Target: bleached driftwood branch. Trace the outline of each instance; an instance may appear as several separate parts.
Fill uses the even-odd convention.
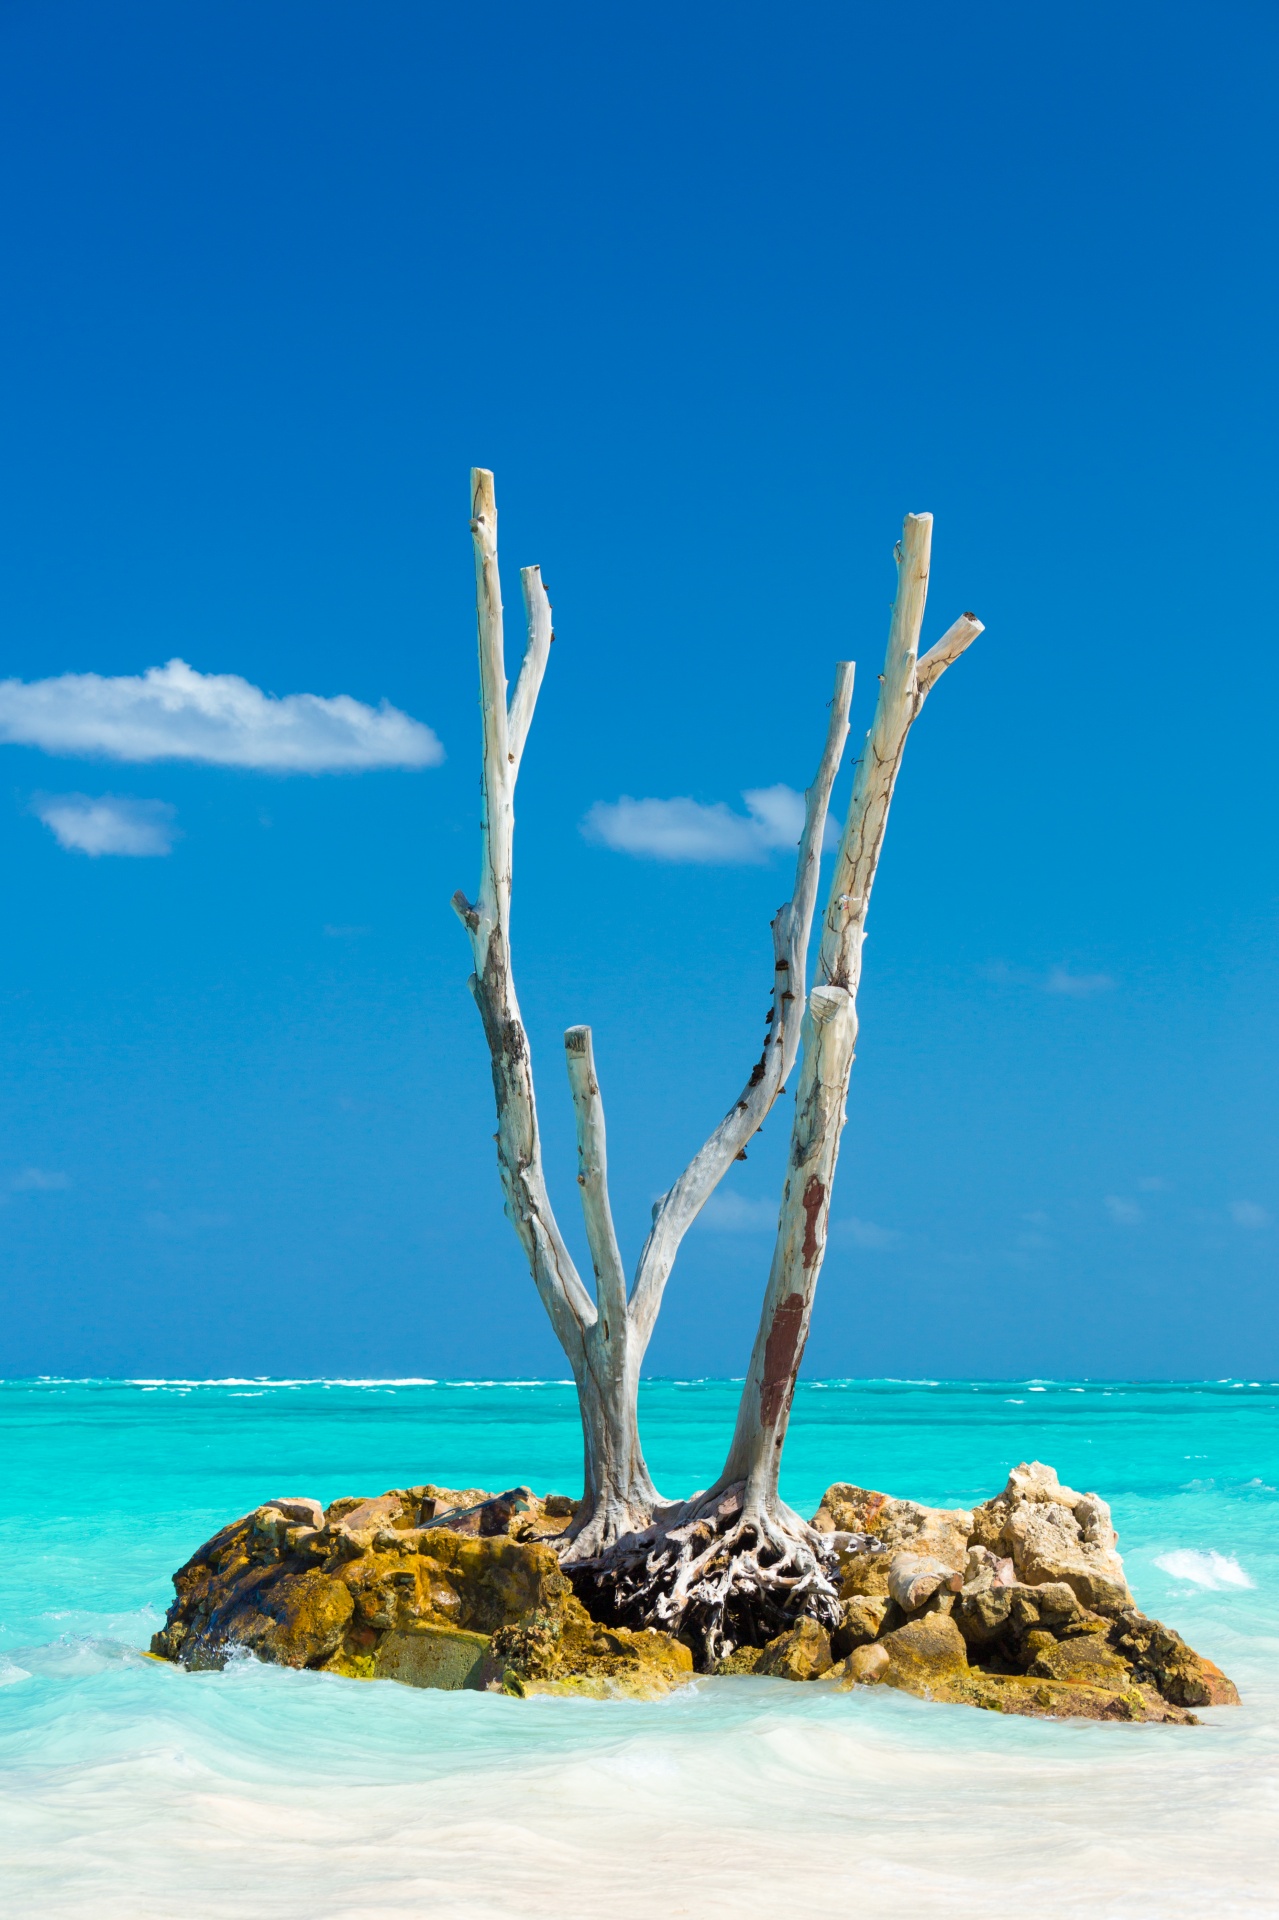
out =
[[[868,909],[895,785],[909,731],[936,681],[982,631],[982,623],[965,613],[921,660],[917,649],[927,593],[933,516],[909,515],[897,550],[898,584],[875,717],[855,774],[853,794],[836,860],[817,963],[817,980],[809,996],[790,1153],[771,1271],[733,1443],[720,1483],[746,1482],[746,1510],[778,1509],[778,1467],[827,1239],[831,1193],[857,1036],[856,1006]]]
[[[808,945],[830,794],[847,734],[853,668],[840,666],[821,765],[807,797],[793,896],[774,920],[774,992],[768,1040],[740,1098],[657,1208],[629,1298],[609,1200],[604,1114],[589,1027],[572,1027],[564,1039],[577,1127],[580,1194],[595,1278],[594,1298],[582,1281],[556,1222],[543,1171],[529,1043],[514,991],[509,940],[515,786],[553,636],[549,601],[537,567],[522,570],[528,638],[515,690],[507,701],[495,499],[491,472],[473,471],[471,527],[475,554],[482,722],[481,885],[474,906],[458,893],[453,903],[470,937],[474,962],[471,986],[489,1043],[498,1121],[496,1140],[506,1208],[577,1384],[584,1433],[585,1495],[566,1548],[567,1557],[588,1557],[647,1524],[659,1500],[643,1458],[638,1429],[638,1372],[681,1239],[719,1181],[759,1128],[797,1055]]]
[[[470,937],[475,970],[469,982],[489,1044],[498,1121],[497,1149],[507,1211],[525,1252],[537,1289],[571,1362],[595,1310],[560,1233],[545,1185],[529,1049],[510,970],[509,938],[515,779],[519,761],[507,709],[502,607],[497,558],[496,511],[491,473],[478,469],[472,473],[472,528],[476,573],[482,725],[481,884],[473,907],[459,891],[452,902]],[[536,569],[531,569],[530,640],[519,684],[519,748],[527,734],[549,646],[549,605],[545,619],[546,645],[542,644],[544,592]]]
[[[779,911],[772,925],[774,952],[774,989],[766,1044],[743,1092],[670,1190],[655,1205],[652,1227],[640,1256],[631,1301],[632,1319],[643,1350],[647,1345],[681,1240],[728,1170],[763,1123],[793,1067],[800,1045],[800,1018],[804,1000],[808,945],[817,892],[822,847],[832,790],[847,738],[855,669],[852,663],[838,664],[826,738],[816,777],[805,795],[805,814],[791,899]]]
[[[802,1027],[802,1053],[787,1171],[770,1274],[732,1445],[722,1473],[709,1490],[662,1517],[633,1542],[622,1541],[595,1577],[607,1587],[618,1618],[664,1625],[698,1641],[702,1666],[710,1666],[743,1639],[758,1644],[804,1611],[835,1625],[840,1605],[828,1562],[830,1545],[779,1500],[778,1469],[826,1243],[831,1192],[857,1035],[856,1003],[867,913],[892,796],[908,733],[932,685],[983,629],[973,615],[965,614],[921,661],[917,654],[927,589],[932,516],[908,516],[897,551],[898,587],[875,715],[858,767],[832,880],[816,972]]]

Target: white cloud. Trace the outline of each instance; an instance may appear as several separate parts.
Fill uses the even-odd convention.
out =
[[[144,857],[168,855],[179,832],[174,824],[175,808],[156,800],[139,800],[109,795],[95,797],[75,793],[59,795],[36,795],[30,808],[51,830],[62,847],[97,857],[105,854]]]
[[[775,1233],[778,1224],[779,1202],[775,1199],[750,1199],[731,1191],[727,1192],[721,1189],[714,1192],[698,1216],[698,1224],[719,1232],[732,1233]]]
[[[842,1237],[846,1237],[862,1250],[879,1251],[889,1251],[900,1243],[901,1236],[898,1232],[855,1217],[850,1217],[838,1223],[838,1231]]]
[[[163,1237],[186,1237],[212,1229],[221,1229],[232,1225],[231,1217],[223,1213],[188,1210],[176,1213],[149,1211],[142,1216],[144,1225],[151,1231]]]
[[[1271,1225],[1271,1216],[1266,1209],[1251,1201],[1237,1201],[1231,1203],[1229,1211],[1235,1224],[1248,1229],[1262,1229]]]
[[[1113,1223],[1124,1226],[1133,1226],[1141,1224],[1145,1216],[1142,1208],[1132,1200],[1112,1195],[1105,1198],[1105,1206]]]
[[[1073,974],[1063,966],[1053,966],[1043,983],[1044,991],[1079,998],[1084,998],[1112,990],[1116,984],[1113,978],[1103,973],[1089,974]]]
[[[1066,966],[1055,965],[1045,974],[1011,966],[1002,959],[981,965],[977,970],[981,976],[994,984],[1032,986],[1049,993],[1075,998],[1088,998],[1114,989],[1117,984],[1113,977],[1103,973],[1085,974],[1072,973]]]
[[[621,797],[616,803],[596,802],[581,822],[584,836],[622,852],[672,863],[711,864],[763,864],[774,850],[796,848],[804,823],[804,796],[784,784],[743,792],[747,814],[736,813],[723,801],[705,805],[687,797],[667,799]],[[837,843],[837,829],[828,818],[823,845],[827,850]]]
[[[68,1176],[64,1172],[48,1171],[33,1167],[28,1167],[13,1175],[8,1184],[12,1192],[65,1190],[70,1184]]]
[[[436,765],[445,757],[434,731],[383,701],[376,710],[344,694],[329,698],[306,693],[275,697],[233,674],[201,674],[178,658],[138,676],[103,677],[96,674],[68,674],[31,683],[0,681],[0,742],[38,747],[50,754],[139,762],[179,760],[290,773]]]

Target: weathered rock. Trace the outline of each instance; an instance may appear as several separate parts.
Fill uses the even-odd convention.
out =
[[[836,1684],[890,1684],[941,1699],[1007,1712],[1146,1720],[1194,1720],[1187,1708],[1238,1701],[1232,1682],[1171,1632],[1132,1607],[1107,1503],[1061,1485],[1053,1468],[1034,1461],[1015,1468],[1002,1493],[971,1512],[929,1509],[840,1483],[829,1489],[813,1522],[832,1535],[840,1566],[843,1618],[831,1641],[838,1663],[822,1677]]]
[[[1115,1614],[1132,1605],[1106,1503],[1094,1494],[1081,1495],[1060,1484],[1053,1468],[1034,1461],[1014,1469],[1003,1492],[973,1511],[973,1543],[1011,1557],[1019,1580],[1028,1585],[1063,1582],[1069,1585],[1083,1604],[1100,1613]]]
[[[820,1531],[837,1531],[869,1535],[892,1550],[931,1554],[958,1571],[963,1567],[973,1517],[967,1510],[934,1508],[843,1483],[834,1483],[825,1493],[811,1523]]]
[[[874,1684],[881,1680],[890,1662],[889,1652],[881,1641],[856,1648],[853,1653],[821,1677],[825,1681],[835,1681],[843,1687]]]
[[[1028,1634],[1028,1649],[1033,1656],[1027,1669],[1028,1676],[1096,1687],[1115,1692],[1126,1692],[1133,1684],[1133,1676],[1128,1664],[1110,1647],[1103,1633],[1086,1633],[1059,1640],[1046,1630]]]
[[[423,1626],[407,1631],[391,1630],[382,1634],[374,1652],[369,1657],[369,1677],[394,1680],[417,1687],[451,1690],[482,1688],[488,1683],[492,1637],[456,1628]]]
[[[1195,1653],[1175,1631],[1131,1608],[1121,1615],[1111,1633],[1116,1652],[1130,1662],[1136,1681],[1156,1688],[1168,1700],[1186,1707],[1240,1704],[1237,1689],[1214,1663]]]
[[[955,1681],[966,1677],[968,1669],[967,1651],[963,1637],[949,1615],[930,1612],[890,1632],[877,1643],[890,1656],[881,1676],[882,1683],[916,1693],[930,1693],[951,1688]]]
[[[717,1676],[740,1675],[754,1673],[765,1651],[764,1647],[745,1646],[737,1648],[718,1662],[714,1670]]]
[[[843,1601],[841,1623],[831,1637],[832,1650],[837,1660],[843,1660],[855,1649],[876,1639],[884,1626],[889,1607],[888,1598],[856,1594]]]
[[[1195,1716],[1162,1700],[1154,1690],[1130,1686],[1125,1692],[1022,1675],[992,1674],[971,1670],[964,1685],[953,1697],[958,1701],[991,1711],[1037,1717],[1198,1724]]]
[[[809,1617],[801,1617],[792,1628],[773,1639],[762,1651],[752,1670],[758,1674],[797,1681],[808,1681],[816,1679],[834,1665],[830,1638],[825,1628]]]
[[[939,1592],[958,1593],[963,1585],[963,1576],[950,1565],[932,1555],[898,1552],[891,1559],[887,1574],[888,1594],[907,1615],[919,1611]]]
[[[653,1698],[688,1680],[694,1667],[689,1649],[664,1633],[601,1625],[574,1592],[551,1543],[572,1516],[574,1501],[518,1487],[499,1493],[424,1485],[371,1497],[346,1496],[326,1508],[301,1495],[273,1500],[222,1529],[175,1575],[176,1599],[151,1651],[193,1669],[220,1667],[237,1650],[285,1665],[433,1687]],[[886,1684],[924,1697],[1018,1714],[1194,1722],[1192,1708],[1238,1703],[1233,1683],[1170,1629],[1140,1613],[1130,1601],[1106,1502],[1061,1486],[1052,1468],[1034,1462],[1015,1469],[1002,1493],[973,1511],[932,1509],[837,1482],[815,1515],[841,1573],[841,1620],[833,1635],[807,1617],[762,1648],[744,1646],[717,1667],[720,1674],[756,1673],[842,1685]]]
[[[535,1615],[515,1627],[504,1628],[493,1636],[483,1676],[483,1683],[520,1696],[539,1693],[577,1694],[597,1698],[616,1697],[655,1698],[692,1679],[693,1665],[691,1651],[672,1637],[653,1629],[605,1628],[591,1621],[575,1600],[576,1614],[556,1616]]]
[[[652,1696],[688,1679],[693,1667],[690,1651],[663,1633],[600,1629],[587,1615],[539,1531],[560,1531],[574,1504],[561,1498],[557,1513],[523,1487],[498,1496],[420,1486],[371,1498],[346,1497],[323,1511],[312,1501],[273,1502],[220,1531],[175,1576],[176,1600],[151,1651],[191,1668],[219,1668],[238,1649],[279,1664],[322,1669],[361,1679],[392,1678],[411,1685],[451,1688],[497,1687],[515,1693],[549,1689]]]
[[[318,1501],[305,1497],[289,1497],[270,1501],[266,1504],[280,1513],[289,1521],[317,1529],[324,1524],[325,1517],[324,1510]]]
[[[894,1555],[904,1553],[935,1561],[950,1574],[963,1572],[972,1517],[967,1511],[931,1508],[844,1483],[836,1483],[828,1488],[811,1522],[817,1530],[848,1538],[837,1542],[842,1598],[858,1595],[881,1596],[889,1594],[889,1571]]]

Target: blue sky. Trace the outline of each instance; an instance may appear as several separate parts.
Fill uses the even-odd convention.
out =
[[[594,1025],[619,1226],[633,1257],[651,1205],[733,1098],[757,1052],[771,975],[767,922],[788,890],[787,857],[741,796],[808,782],[837,658],[859,660],[855,734],[868,723],[903,512],[936,514],[928,639],[970,606],[988,629],[937,692],[911,740],[870,921],[860,1047],[808,1371],[832,1375],[1214,1375],[1279,1371],[1274,714],[1269,588],[1276,486],[1275,13],[1260,6],[1015,8],[517,7],[10,3],[0,16],[2,677],[24,685],[66,675],[132,682],[175,659],[244,687],[185,681],[157,722],[153,686],[0,689],[0,857],[4,864],[0,1370],[11,1373],[538,1375],[562,1370],[499,1203],[486,1061],[450,893],[476,884],[477,732],[466,468],[495,468],[509,607],[522,563],[543,565],[559,635],[520,781],[514,950],[562,1222],[576,1231],[562,1028]],[[755,1324],[788,1123],[780,1108],[683,1251],[649,1359],[655,1373],[740,1373]],[[703,861],[657,859],[582,828],[621,797],[717,807]],[[360,702],[278,709],[260,694]]]

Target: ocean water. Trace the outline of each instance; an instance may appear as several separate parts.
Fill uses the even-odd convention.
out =
[[[859,1915],[1172,1920],[1279,1912],[1279,1387],[1258,1381],[1187,1384],[828,1382],[800,1388],[783,1491],[803,1511],[837,1478],[932,1502],[967,1505],[996,1491],[1019,1459],[1049,1460],[1068,1483],[1110,1498],[1137,1603],[1176,1627],[1237,1680],[1245,1705],[1207,1713],[1200,1728],[1032,1722],[925,1703],[879,1688],[844,1694],[768,1680],[699,1681],[658,1704],[438,1694],[238,1663],[221,1674],[188,1675],[140,1657],[170,1598],[170,1573],[217,1525],[274,1495],[368,1493],[422,1481],[573,1491],[580,1480],[572,1391],[552,1382],[35,1382],[0,1384],[0,1908],[6,1915],[181,1920],[428,1915],[437,1920]],[[731,1427],[737,1389],[723,1382],[650,1383],[642,1407],[648,1458],[665,1493],[689,1492],[715,1472]]]

